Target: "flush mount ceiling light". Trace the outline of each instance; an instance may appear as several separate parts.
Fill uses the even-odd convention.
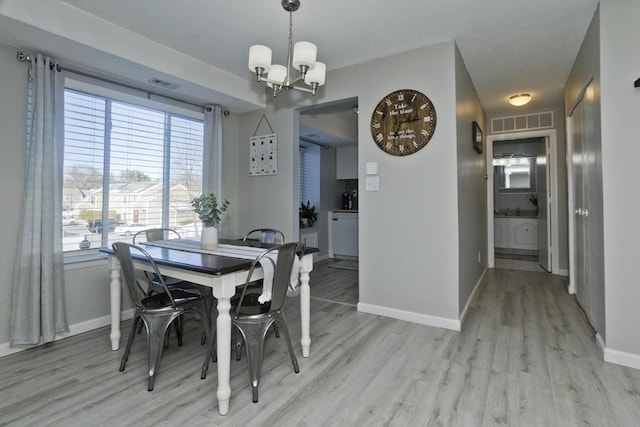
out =
[[[284,10],[289,12],[289,35],[286,67],[281,65],[271,63],[272,52],[269,47],[262,45],[254,45],[250,47],[248,65],[250,70],[256,73],[257,81],[264,82],[273,89],[273,97],[284,89],[288,90],[293,89],[310,93],[315,95],[318,87],[325,84],[326,67],[324,63],[316,61],[317,47],[313,43],[302,41],[292,44],[293,12],[300,8],[300,0],[282,0],[281,4]],[[291,75],[292,65],[300,74],[294,79]],[[295,86],[299,81],[303,81],[307,86]]]
[[[525,105],[530,102],[531,98],[531,94],[529,93],[519,93],[517,94],[511,95],[509,98],[509,103],[514,106],[521,106]]]

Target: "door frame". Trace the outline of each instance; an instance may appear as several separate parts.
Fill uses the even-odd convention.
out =
[[[549,173],[548,188],[551,192],[551,208],[548,212],[547,230],[548,240],[551,250],[551,274],[562,274],[559,265],[559,235],[558,230],[559,214],[558,210],[557,157],[557,133],[555,129],[546,129],[491,135],[487,136],[486,156],[487,208],[487,240],[488,268],[494,268],[495,264],[494,241],[494,208],[493,185],[493,142],[498,141],[513,140],[543,137],[547,139],[546,150],[549,160]]]

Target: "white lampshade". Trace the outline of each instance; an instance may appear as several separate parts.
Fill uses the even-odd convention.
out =
[[[314,68],[307,73],[304,80],[307,85],[311,85],[313,83],[317,83],[319,87],[325,84],[326,68],[326,64],[320,62],[316,62]]]
[[[295,69],[300,70],[301,66],[304,65],[308,66],[309,70],[313,69],[316,63],[317,47],[312,43],[304,41],[302,41],[295,43],[293,54],[292,64]]]
[[[267,77],[270,80],[277,82],[281,84],[285,81],[287,74],[287,70],[285,66],[275,64],[273,65],[272,65]]]
[[[256,68],[263,68],[265,72],[269,72],[271,66],[272,56],[272,52],[270,48],[266,46],[262,45],[254,45],[250,47],[248,67],[252,72],[256,72]]]
[[[518,93],[520,94],[516,94],[509,97],[509,103],[514,106],[521,106],[525,105],[530,102],[531,98],[531,94],[529,93]]]

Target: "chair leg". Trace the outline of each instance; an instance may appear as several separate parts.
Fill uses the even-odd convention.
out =
[[[297,359],[293,348],[288,329],[286,322],[286,318],[283,311],[280,311],[276,317],[276,322],[280,322],[284,333],[288,348],[292,364],[293,364],[295,373],[299,373],[299,368]]]
[[[163,348],[165,334],[171,323],[176,318],[173,316],[149,316],[146,318],[149,328],[148,337],[148,391],[153,391],[155,376],[159,369]]]
[[[216,338],[216,324],[212,322],[209,335],[207,338],[208,340],[208,344],[204,360],[201,371],[201,379],[205,379],[206,377],[210,362],[210,361],[217,362],[216,348],[215,344]]]
[[[269,327],[271,326],[272,322],[258,324],[254,323],[242,323],[237,325],[244,339],[246,348],[247,362],[249,368],[250,380],[252,388],[253,400],[254,403],[258,402],[258,391],[262,362],[264,338]]]
[[[135,314],[134,317],[131,330],[128,338],[126,347],[121,362],[119,369],[120,372],[124,371],[126,364],[134,338],[137,332],[137,330],[141,330],[143,322],[141,317],[137,314]]]

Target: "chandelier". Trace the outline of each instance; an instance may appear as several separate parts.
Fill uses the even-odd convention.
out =
[[[318,87],[325,84],[326,64],[316,61],[317,47],[313,43],[302,41],[292,44],[293,12],[300,8],[300,0],[282,0],[281,4],[284,10],[289,12],[289,33],[287,59],[287,66],[272,64],[272,52],[269,47],[262,45],[254,45],[250,48],[248,65],[250,70],[256,73],[257,81],[264,82],[273,89],[273,97],[277,96],[283,89],[289,90],[294,89],[315,95]],[[294,78],[291,74],[292,67],[299,71],[298,76]],[[299,82],[304,82],[307,86],[295,85]]]

